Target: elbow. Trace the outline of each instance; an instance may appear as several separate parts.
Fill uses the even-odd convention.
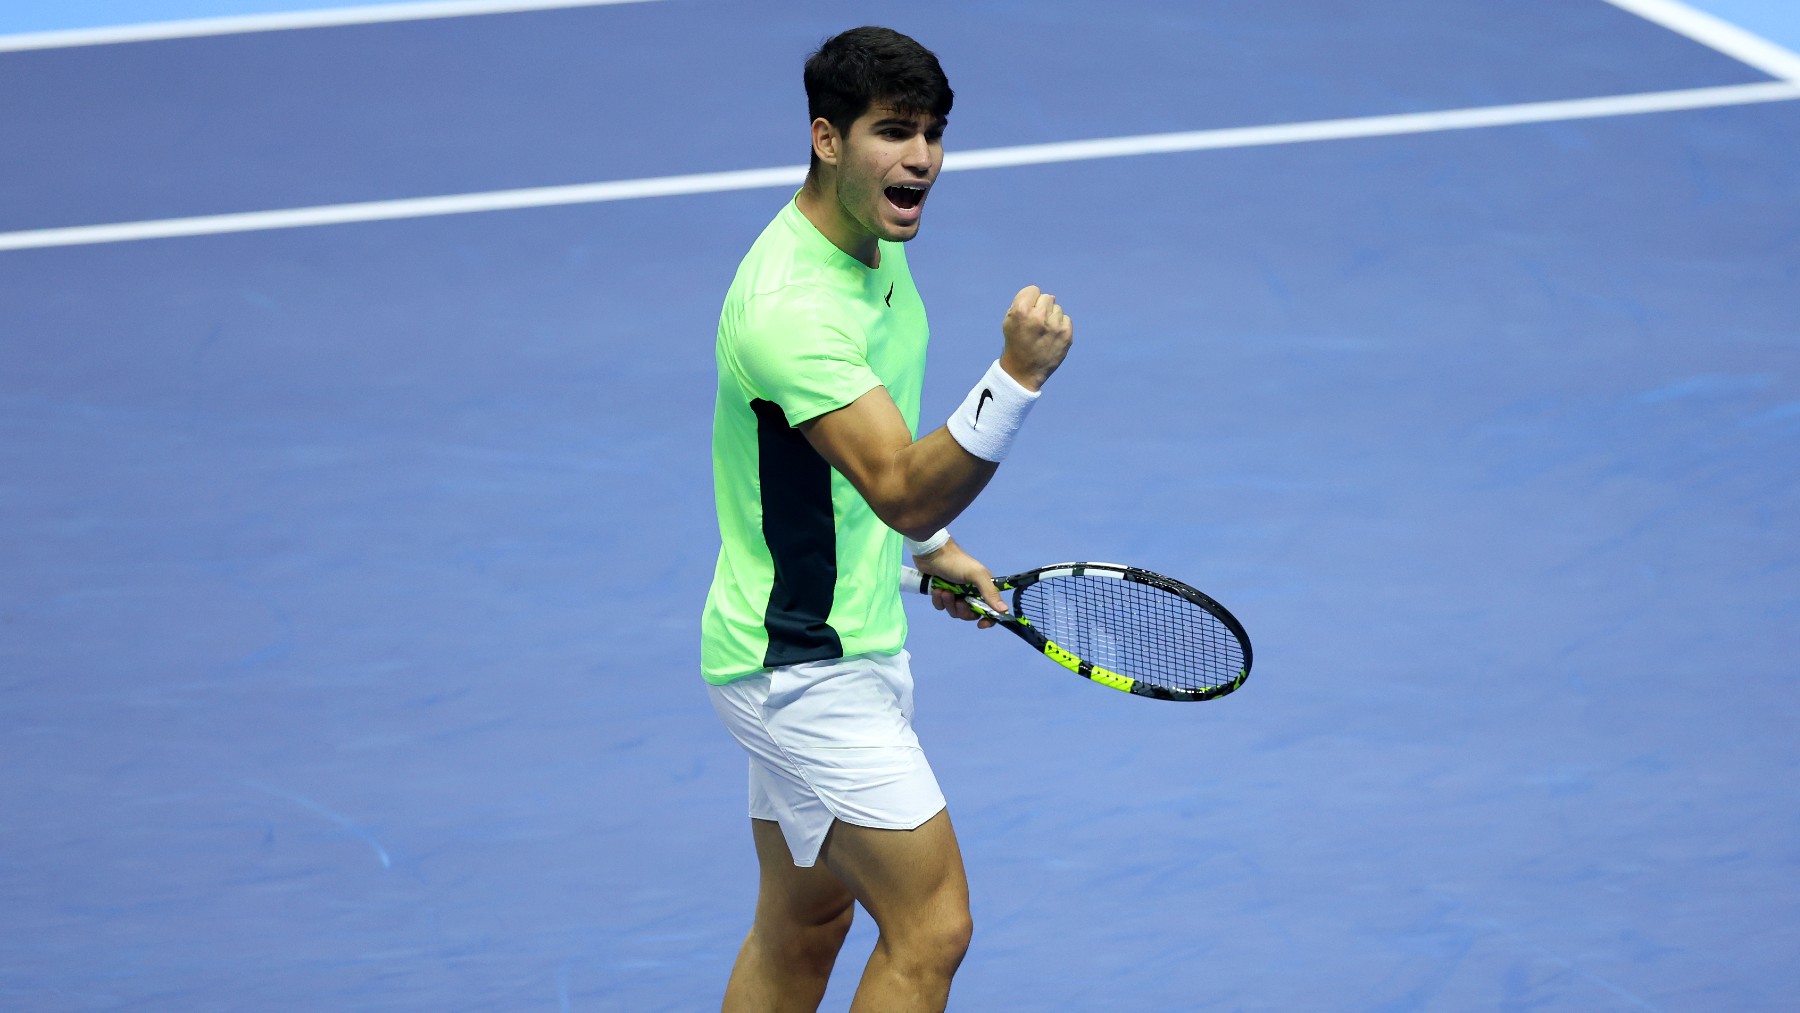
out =
[[[942,525],[934,524],[926,524],[907,527],[894,526],[896,530],[908,538],[918,542],[928,541],[941,529]]]
[[[944,526],[944,521],[933,513],[908,504],[896,504],[876,508],[877,516],[889,527],[909,538],[919,541],[927,540]]]

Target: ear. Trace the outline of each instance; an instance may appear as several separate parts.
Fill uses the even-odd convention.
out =
[[[839,162],[842,137],[828,119],[821,117],[813,120],[811,127],[812,145],[814,153],[822,163],[836,167]]]

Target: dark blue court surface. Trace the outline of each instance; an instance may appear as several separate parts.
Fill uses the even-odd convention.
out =
[[[1024,283],[1054,290],[1078,320],[1077,348],[958,538],[1002,572],[1077,557],[1125,560],[1184,577],[1232,607],[1256,641],[1257,670],[1240,693],[1208,705],[1158,705],[1081,682],[996,634],[914,613],[921,733],[950,799],[973,881],[977,937],[951,1001],[965,1011],[1789,1010],[1800,992],[1800,703],[1800,101],[946,174],[910,258],[936,327],[924,417],[941,419],[998,349],[1000,312]],[[715,554],[708,453],[715,317],[734,265],[787,192],[753,191],[0,253],[0,1009],[693,1010],[715,1008],[755,896],[741,753],[716,723],[698,677],[697,617]],[[938,50],[958,91],[951,150],[1747,84],[1767,75],[1605,3],[1566,0],[1148,4],[670,2],[0,54],[0,232],[792,164],[805,159],[799,61],[827,33],[866,21],[890,23]],[[874,934],[863,918],[825,1008],[842,1010]]]

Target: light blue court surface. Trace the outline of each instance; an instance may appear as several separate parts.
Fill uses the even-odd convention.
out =
[[[376,0],[358,5],[328,0],[11,0],[0,12],[0,34],[64,30],[225,17],[238,17],[351,8],[425,6],[418,0]],[[1692,0],[1687,6],[1717,16],[1788,48],[1800,48],[1800,7],[1786,0]]]
[[[263,14],[301,10],[317,10],[351,6],[344,3],[298,0],[10,0],[0,17],[0,32],[32,32],[205,18]]]
[[[1213,704],[1162,706],[1080,682],[1000,635],[914,613],[921,733],[951,801],[973,882],[977,937],[951,1008],[972,1011],[1770,1011],[1792,1009],[1800,947],[1800,703],[1800,100],[946,173],[909,256],[935,323],[924,415],[941,419],[998,349],[998,316],[1023,283],[1056,291],[1078,319],[1078,346],[993,486],[955,529],[996,570],[1082,557],[1131,561],[1186,578],[1231,606],[1256,640],[1257,668],[1243,691]],[[755,896],[740,754],[711,715],[697,672],[697,618],[715,553],[708,463],[713,325],[734,264],[788,192],[766,189],[196,237],[0,250],[0,1009],[699,1010],[715,1006]],[[805,159],[799,61],[825,34],[886,21],[938,50],[958,91],[951,150],[1759,84],[1767,73],[1599,0],[914,5],[668,2],[0,54],[0,233],[785,165]],[[825,1008],[842,1011],[874,932],[862,919]]]
[[[1767,40],[1790,49],[1800,49],[1800,6],[1783,0],[1702,0],[1688,5],[1748,30]]]

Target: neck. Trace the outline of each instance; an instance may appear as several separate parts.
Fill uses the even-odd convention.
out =
[[[823,169],[809,175],[795,202],[801,213],[838,249],[872,269],[879,266],[879,242],[877,237],[864,229],[846,212],[838,198],[834,174]]]

